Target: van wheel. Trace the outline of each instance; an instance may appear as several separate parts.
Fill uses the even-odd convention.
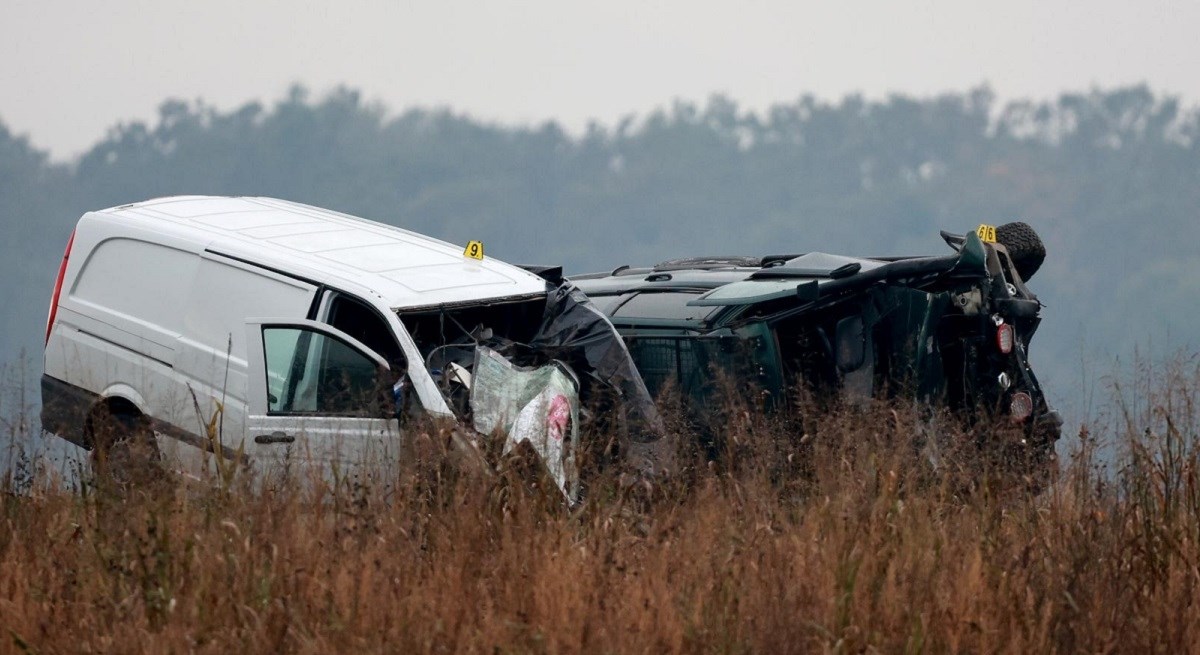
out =
[[[166,479],[155,437],[145,416],[139,414],[116,412],[104,406],[97,408],[91,415],[89,423],[93,447],[91,457],[93,472],[97,482],[102,485],[109,485],[119,490],[142,489],[161,482]]]

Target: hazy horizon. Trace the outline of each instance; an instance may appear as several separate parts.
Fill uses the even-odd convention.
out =
[[[472,111],[445,104],[414,105],[395,107],[355,86],[342,84],[316,90],[298,81],[284,87],[277,94],[249,98],[225,105],[214,103],[203,97],[194,98],[164,97],[144,115],[117,118],[73,150],[67,151],[56,149],[30,132],[16,129],[0,108],[0,125],[6,128],[18,139],[28,139],[30,147],[49,154],[53,163],[71,163],[105,140],[110,131],[124,125],[139,123],[154,126],[160,119],[159,110],[165,103],[182,102],[191,108],[204,107],[225,115],[256,102],[266,109],[286,100],[293,89],[300,88],[308,99],[315,101],[334,96],[341,91],[349,91],[362,97],[364,104],[382,110],[384,121],[398,118],[408,111],[444,111],[482,125],[493,125],[502,129],[536,128],[549,123],[555,124],[573,138],[583,137],[593,124],[607,130],[614,130],[627,120],[637,127],[659,110],[669,114],[679,103],[704,109],[715,97],[735,102],[739,113],[752,113],[763,118],[772,108],[788,108],[804,97],[812,97],[822,104],[836,106],[852,98],[860,98],[867,102],[883,102],[896,97],[924,101],[936,98],[962,96],[981,89],[994,93],[993,118],[1010,102],[1026,101],[1051,105],[1064,96],[1071,95],[1103,94],[1120,89],[1147,88],[1162,100],[1173,98],[1180,99],[1184,111],[1200,107],[1200,100],[1191,100],[1142,82],[1109,87],[1093,86],[1086,89],[1068,89],[1043,97],[999,95],[992,86],[984,83],[958,89],[948,89],[924,94],[895,91],[871,95],[855,91],[831,98],[808,92],[798,92],[791,100],[781,99],[762,107],[743,104],[737,97],[715,91],[703,97],[691,98],[676,97],[655,105],[619,113],[610,118],[585,117],[573,123],[554,116],[527,119],[482,116]]]
[[[202,100],[220,110],[281,98],[292,84],[302,84],[319,96],[341,85],[353,88],[397,114],[414,107],[444,107],[483,121],[523,126],[551,120],[578,134],[592,120],[609,125],[630,114],[645,115],[678,99],[700,103],[713,94],[725,94],[752,111],[810,94],[830,102],[858,92],[870,100],[894,93],[922,97],[988,85],[999,99],[1050,99],[1062,93],[1142,84],[1193,105],[1200,100],[1200,76],[1194,75],[1193,26],[1200,23],[1200,4],[1163,0],[1149,2],[961,3],[944,0],[899,6],[858,0],[831,6],[762,1],[740,4],[735,12],[709,2],[563,4],[542,0],[519,4],[448,2],[423,7],[371,0],[349,6],[327,2],[289,3],[276,0],[246,4],[223,0],[196,5],[170,0],[154,3],[126,0],[97,4],[76,0],[10,1],[0,26],[0,85],[9,91],[0,103],[0,121],[60,161],[77,156],[119,122],[152,121],[162,100]]]

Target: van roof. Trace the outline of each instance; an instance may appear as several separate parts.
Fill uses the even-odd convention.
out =
[[[491,258],[477,260],[465,257],[461,247],[417,233],[338,212],[273,198],[245,197],[176,196],[145,201],[107,209],[96,213],[139,222],[153,221],[153,230],[200,244],[205,249],[325,283],[371,290],[396,310],[545,294],[547,282],[530,272]]]

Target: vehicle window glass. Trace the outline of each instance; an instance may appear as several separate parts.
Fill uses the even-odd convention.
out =
[[[717,308],[706,306],[695,307],[686,305],[701,294],[693,292],[655,292],[653,293],[639,293],[619,307],[614,315],[618,317],[696,321],[701,321],[709,317]]]
[[[393,366],[404,361],[401,349],[386,322],[374,311],[362,302],[339,293],[334,297],[329,309],[327,323],[352,337],[383,357]]]
[[[284,390],[300,334],[300,330],[286,330],[270,329],[264,332],[264,346],[265,354],[268,397],[269,411],[278,411],[284,395]]]
[[[589,298],[597,309],[607,315],[612,315],[613,311],[626,296],[622,294],[614,295],[589,295]]]
[[[263,337],[269,414],[288,414],[303,413],[364,416],[370,415],[378,395],[376,364],[370,357],[339,339],[308,328],[286,327],[263,327]]]
[[[722,337],[714,338],[637,336],[629,338],[627,342],[632,357],[648,388],[654,396],[659,394],[669,382],[676,384],[681,392],[695,400],[701,400],[721,390],[717,375],[718,371],[735,376],[739,375],[739,365],[753,355],[744,350],[751,342],[742,341],[735,337]]]

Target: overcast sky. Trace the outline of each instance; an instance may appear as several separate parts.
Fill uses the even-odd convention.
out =
[[[1200,1],[1010,0],[1003,2],[830,0],[826,2],[743,0],[736,2],[626,0],[505,2],[440,0],[425,3],[367,0],[316,2],[281,0],[0,0],[0,121],[62,159],[81,152],[118,121],[153,118],[165,98],[197,99],[227,110],[252,99],[275,100],[295,81],[320,93],[344,83],[397,111],[414,106],[448,106],[484,119],[525,123],[555,118],[572,129],[669,104],[674,97],[700,101],[720,91],[753,109],[791,100],[806,92],[832,100],[854,91],[876,98],[893,91],[924,95],[989,83],[1001,97],[1051,97],[1060,91],[1147,82],[1155,89],[1200,101]]]

